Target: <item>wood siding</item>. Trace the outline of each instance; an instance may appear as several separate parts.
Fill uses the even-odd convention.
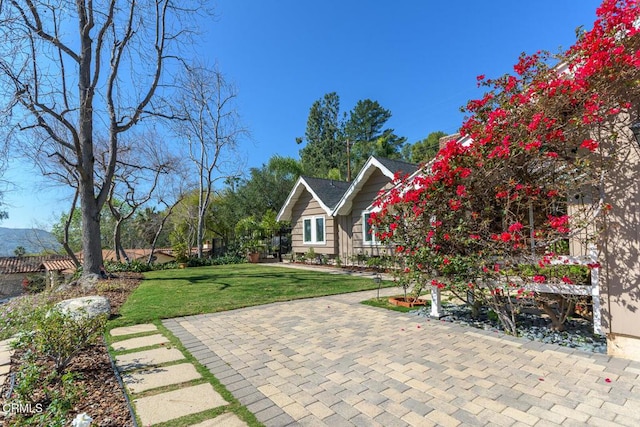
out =
[[[613,169],[608,176],[606,195],[613,208],[606,214],[605,235],[600,247],[603,251],[604,264],[601,270],[603,278],[601,287],[603,328],[615,335],[640,338],[640,272],[640,180],[640,160],[638,156],[637,147],[633,147],[634,141],[621,149],[627,151],[618,153],[624,161],[623,167]],[[614,341],[609,341],[609,347],[616,345]],[[640,355],[636,354],[635,358],[640,361]],[[613,348],[609,348],[610,355]]]
[[[324,211],[310,193],[305,189],[292,208],[292,216],[291,220],[292,230],[292,252],[297,254],[306,253],[313,247],[315,254],[322,254],[334,257],[337,253],[337,232],[338,228],[335,225],[335,220]],[[303,220],[307,217],[318,217],[319,215],[325,218],[325,243],[303,243]]]
[[[359,192],[354,196],[352,207],[351,214],[347,216],[345,226],[351,228],[351,235],[348,242],[343,243],[340,252],[344,252],[351,256],[362,254],[373,256],[381,255],[387,253],[386,247],[374,244],[365,244],[363,240],[363,214],[370,206],[382,189],[388,190],[392,187],[391,179],[386,176],[377,168],[368,179]]]

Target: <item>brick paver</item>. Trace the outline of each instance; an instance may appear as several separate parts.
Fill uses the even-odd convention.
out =
[[[281,303],[220,313],[165,320],[164,324],[182,341],[186,348],[222,382],[265,426],[304,425],[508,425],[547,425],[564,422],[585,425],[601,425],[603,421],[622,424],[639,419],[640,397],[640,363],[549,345],[361,305],[360,301],[375,296],[375,291]],[[397,293],[397,289],[384,289],[383,294]]]

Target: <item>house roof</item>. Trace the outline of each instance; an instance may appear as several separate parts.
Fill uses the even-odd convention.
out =
[[[57,263],[63,263],[67,266],[66,262],[69,261],[73,267],[69,267],[75,270],[75,265],[73,263],[68,257],[57,255],[51,255],[47,256],[33,256],[11,257],[0,257],[0,274],[24,274],[42,272],[46,270],[58,270],[58,268],[49,268],[48,266],[54,267],[60,265]]]
[[[407,183],[412,186],[413,181],[416,177],[421,175],[430,174],[434,163],[435,163],[438,158],[436,154],[436,156],[424,164],[421,167],[417,166],[413,172],[407,173],[408,177],[404,180],[395,184],[394,188],[403,187],[403,192],[408,190]],[[448,135],[440,138],[440,150],[451,141],[456,141],[456,143],[466,147],[470,146],[473,142],[472,138],[468,136],[462,136],[458,133]],[[367,209],[370,210],[378,210],[373,206],[375,201],[372,202]]]
[[[327,214],[331,215],[336,205],[350,185],[349,182],[326,179],[301,176],[295,184],[283,206],[278,214],[277,219],[279,221],[291,219],[293,207],[305,190],[309,192]]]
[[[132,260],[141,260],[146,261],[152,250],[148,248],[125,248],[124,250],[131,261]],[[116,261],[116,255],[115,250],[111,249],[103,249],[102,253],[104,261]],[[158,248],[154,250],[154,255],[162,254],[168,257],[174,257],[170,249]]]
[[[369,177],[374,173],[376,169],[392,180],[397,172],[403,175],[409,175],[414,173],[419,169],[418,165],[413,164],[398,160],[394,160],[390,159],[371,156],[365,164],[335,207],[332,214],[335,215],[346,215],[351,211],[353,199],[366,183]]]
[[[69,258],[63,259],[47,260],[42,263],[46,271],[75,271],[76,267],[75,263]]]

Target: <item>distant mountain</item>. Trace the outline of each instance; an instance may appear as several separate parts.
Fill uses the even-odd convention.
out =
[[[52,251],[57,252],[61,250],[62,246],[50,232],[38,229],[26,229],[8,228],[0,227],[0,256],[15,256],[14,252],[17,247],[21,246],[25,248],[27,254],[38,254],[47,251]]]

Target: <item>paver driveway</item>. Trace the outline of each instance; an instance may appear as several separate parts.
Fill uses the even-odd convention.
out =
[[[640,363],[570,350],[561,347],[522,340],[442,322],[365,306],[358,302],[374,296],[375,291],[273,304],[221,313],[166,320],[164,324],[180,339],[188,350],[267,426],[308,425],[352,426],[495,425],[625,425],[640,426]]]

